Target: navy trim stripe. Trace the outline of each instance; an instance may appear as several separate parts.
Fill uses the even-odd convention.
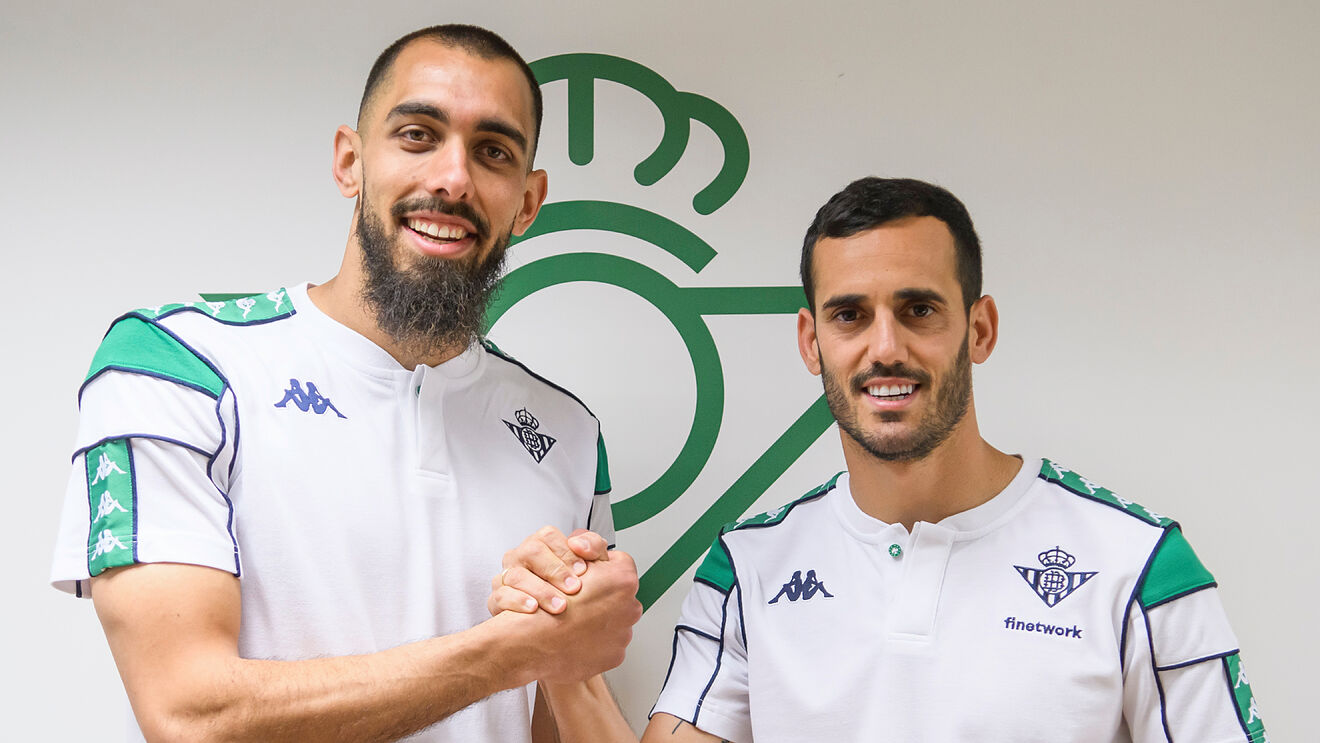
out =
[[[599,420],[585,403],[570,391],[535,372],[522,363],[505,354],[501,351],[495,348],[491,342],[481,342],[481,347],[492,355],[523,370],[527,374],[569,397],[583,407],[585,411],[599,422]]]
[[[77,403],[81,408],[81,400],[86,387],[108,371],[114,371],[158,379],[176,384],[199,392],[210,398],[217,397],[208,389],[199,385],[173,377],[145,370],[132,368],[112,364],[104,367],[86,380],[79,388],[77,394]]]
[[[725,644],[724,639],[727,624],[729,595],[726,593],[722,608],[720,635],[715,666],[707,684],[698,698],[691,724],[696,725],[705,697],[713,686],[721,667]]]
[[[232,403],[236,422],[238,418],[236,394],[226,379],[224,391],[216,401],[215,413],[221,432],[221,441],[214,454],[209,458],[207,468],[207,477],[225,501],[228,511],[227,516],[226,529],[233,545],[235,563],[234,574],[241,578],[241,566],[239,558],[239,549],[233,527],[235,512],[233,503],[228,494],[227,489],[221,488],[216,484],[213,472],[213,467],[219,456],[224,449],[227,439],[227,431],[224,421],[222,407],[225,395],[229,395],[235,402]],[[232,485],[232,466],[237,457],[236,438],[234,452],[230,459],[229,480]]]
[[[710,587],[720,593],[727,595],[728,592],[721,587],[701,577],[694,577],[694,583],[699,583]]]
[[[204,456],[210,456],[211,452],[186,442],[168,437],[153,434],[141,433],[126,433],[105,437],[90,445],[77,449],[72,456],[72,461],[76,461],[78,457],[93,449],[111,441],[134,439],[152,439],[179,446]]]
[[[784,512],[771,520],[759,523],[734,523],[737,525],[727,525],[721,531],[721,539],[723,534],[738,531],[772,527],[784,523],[792,511],[800,505],[819,500],[837,487],[837,475],[831,481],[818,487],[814,490],[782,507]]]
[[[1043,473],[1038,473],[1037,478],[1049,483],[1056,485],[1068,492],[1086,499],[1112,508],[1155,528],[1170,528],[1178,526],[1178,522],[1171,519],[1169,524],[1165,525],[1160,522],[1134,512],[1116,503],[1098,497],[1093,494],[1072,487],[1058,479],[1050,478]]]
[[[268,318],[248,321],[244,320],[234,321],[220,319],[214,315],[209,313],[209,308],[204,309],[195,305],[190,306],[186,305],[169,310],[153,316],[148,316],[140,309],[126,313],[123,317],[134,316],[150,322],[162,319],[183,312],[196,312],[219,324],[237,327],[261,325],[285,319],[297,314],[296,308],[289,301],[290,308],[287,312]]]
[[[731,551],[729,551],[726,543],[725,547],[730,566],[730,570],[734,577],[733,587],[737,592],[737,602],[739,626],[741,639],[743,644],[744,652],[748,652],[748,645],[746,631],[746,625],[743,610],[743,603],[741,589],[741,584],[738,579],[736,565]],[[723,534],[718,538],[723,541]]]
[[[1151,671],[1157,689],[1160,708],[1161,723],[1168,743],[1173,743],[1173,738],[1169,726],[1165,693],[1159,675],[1158,670],[1155,666],[1155,653],[1153,641],[1153,634],[1149,618],[1144,607],[1137,603],[1141,613],[1142,619],[1146,627],[1146,633],[1151,661]]]
[[[1145,609],[1153,609],[1179,599],[1206,589],[1217,588],[1217,582],[1213,581],[1210,583],[1194,587],[1154,603]]]
[[[668,684],[676,659],[678,648],[678,634],[679,628],[676,627],[673,634],[670,662],[661,688],[663,693],[664,687]],[[657,700],[648,713],[648,719],[655,714],[655,706],[659,700]]]
[[[675,628],[675,632],[684,631],[697,635],[701,637],[718,643],[721,639],[710,634],[689,625],[681,624],[677,624]]]
[[[1238,703],[1235,686],[1236,680],[1232,676],[1228,661],[1228,656],[1224,656],[1221,660],[1224,673],[1226,688],[1231,706],[1239,723],[1248,743],[1252,742],[1252,736],[1246,720],[1243,716],[1241,708]]]
[[[132,513],[132,531],[131,546],[133,564],[139,563],[139,503],[137,477],[133,447],[131,439],[124,439],[128,460],[131,489]]]
[[[1204,662],[1218,659],[1222,659],[1240,652],[1240,648],[1235,650],[1218,653],[1179,663],[1161,667],[1157,666],[1156,671],[1160,672],[1171,671],[1199,664]]]
[[[1129,599],[1124,615],[1124,623],[1122,629],[1120,643],[1120,669],[1125,671],[1125,653],[1128,627],[1133,604],[1140,605],[1139,597],[1154,560],[1159,550],[1160,545],[1167,536],[1169,529],[1175,528],[1175,524],[1171,524],[1164,532],[1151,550],[1137,580],[1135,581],[1133,591]],[[1154,662],[1154,656],[1152,651],[1152,665]]]

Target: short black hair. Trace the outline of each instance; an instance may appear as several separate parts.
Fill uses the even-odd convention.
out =
[[[957,274],[966,310],[980,297],[982,288],[982,257],[980,243],[968,211],[961,201],[946,189],[920,180],[865,177],[855,181],[829,199],[818,211],[805,236],[801,256],[800,273],[809,308],[815,309],[812,260],[815,246],[821,238],[845,238],[903,218],[928,216],[938,219],[946,225],[954,238]]]
[[[529,86],[533,102],[534,129],[530,149],[529,165],[535,153],[541,128],[543,106],[540,86],[529,65],[509,43],[493,32],[477,26],[462,24],[446,24],[428,27],[414,31],[396,40],[381,53],[372,66],[365,85],[358,112],[358,128],[362,126],[362,120],[370,101],[384,82],[395,60],[408,45],[417,40],[428,40],[450,47],[455,47],[475,56],[488,60],[504,59],[515,63],[524,75]]]

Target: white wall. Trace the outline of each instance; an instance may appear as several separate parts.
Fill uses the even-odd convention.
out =
[[[74,392],[106,323],[120,310],[210,291],[257,290],[334,273],[351,213],[329,179],[331,133],[351,118],[373,55],[400,33],[435,22],[472,21],[502,32],[530,59],[573,51],[622,55],[727,108],[745,128],[752,156],[747,181],[725,208],[701,217],[688,204],[722,160],[714,135],[696,126],[687,156],[669,176],[648,189],[631,180],[631,169],[660,139],[660,114],[630,89],[598,84],[596,161],[580,168],[566,158],[563,83],[550,84],[540,164],[551,171],[551,201],[589,197],[641,206],[686,226],[719,252],[699,275],[641,241],[578,232],[544,237],[520,246],[517,262],[587,247],[633,257],[683,286],[791,286],[802,232],[818,205],[854,176],[907,175],[943,183],[968,203],[986,248],[986,285],[1002,309],[1002,343],[975,379],[982,431],[1002,449],[1048,455],[1178,520],[1220,583],[1273,738],[1301,740],[1317,650],[1316,549],[1303,526],[1320,516],[1313,470],[1320,329],[1314,313],[1320,269],[1320,97],[1320,10],[1312,3],[841,3],[804,15],[802,4],[673,2],[625,8],[617,3],[452,2],[124,4],[3,0],[0,28],[0,138],[5,150],[0,209],[10,269],[4,273],[3,451],[7,502],[13,513],[0,648],[7,736],[15,740],[77,740],[120,726],[122,695],[90,605],[54,592],[45,580],[76,415]],[[581,394],[606,424],[619,499],[648,483],[674,458],[689,425],[695,393],[691,367],[677,334],[651,305],[617,288],[576,283],[552,288],[515,307],[494,330],[500,344]],[[708,319],[723,362],[727,400],[721,436],[697,484],[662,515],[619,536],[645,568],[820,392],[795,356],[790,315]],[[612,677],[634,720],[648,708],[667,662],[668,634],[687,580],[681,580],[644,618],[628,663]],[[841,466],[836,436],[828,432],[759,500],[756,511],[788,501]]]

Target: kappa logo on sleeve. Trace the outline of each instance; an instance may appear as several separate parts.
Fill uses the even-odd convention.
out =
[[[790,602],[795,602],[800,599],[804,601],[809,600],[818,594],[826,598],[833,598],[833,594],[828,591],[824,583],[818,579],[814,570],[808,570],[804,580],[802,576],[802,571],[798,570],[794,572],[790,580],[785,583],[779,592],[767,604],[776,604],[781,597],[787,597]]]
[[[1044,567],[1043,569],[1019,566],[1013,566],[1047,606],[1052,608],[1097,574],[1097,571],[1083,572],[1067,572],[1077,559],[1057,546],[1038,554],[1038,559]]]
[[[286,408],[291,401],[302,412],[312,412],[318,415],[323,415],[329,410],[334,412],[340,418],[347,417],[335,407],[329,398],[322,395],[315,384],[309,381],[304,389],[303,384],[297,379],[290,379],[290,384],[282,399],[273,405],[278,408]]]
[[[538,464],[542,461],[556,441],[553,437],[537,431],[541,423],[529,412],[524,408],[515,412],[514,417],[518,421],[517,425],[506,420],[502,420],[511,432]]]

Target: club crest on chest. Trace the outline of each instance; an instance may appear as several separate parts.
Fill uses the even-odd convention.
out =
[[[1077,558],[1057,546],[1037,554],[1042,568],[1014,566],[1016,570],[1045,604],[1052,608],[1096,575],[1098,571],[1080,572],[1069,572],[1068,568],[1072,567]]]
[[[523,408],[514,413],[516,424],[505,419],[501,420],[537,463],[541,462],[556,442],[555,438],[538,431],[540,423],[527,409]]]

